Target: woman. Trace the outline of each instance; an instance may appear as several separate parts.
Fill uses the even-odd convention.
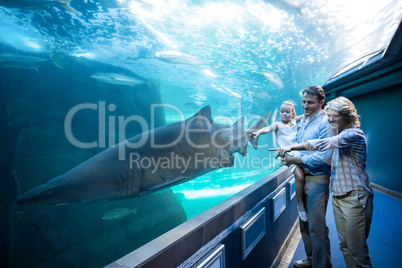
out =
[[[325,108],[329,122],[336,135],[332,137],[323,139],[310,140],[305,143],[292,145],[274,149],[269,149],[277,151],[277,157],[286,155],[284,154],[293,150],[319,150],[321,151],[333,149],[331,175],[331,189],[333,197],[332,201],[336,226],[341,248],[347,267],[372,267],[368,249],[366,241],[369,234],[372,216],[373,204],[373,193],[366,170],[367,143],[363,132],[360,128],[360,124],[357,112],[353,103],[345,97],[339,97],[329,102]]]

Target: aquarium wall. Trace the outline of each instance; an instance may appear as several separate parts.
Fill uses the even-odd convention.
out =
[[[295,104],[297,114],[302,114],[301,91],[312,84],[321,85],[348,64],[367,55],[386,48],[400,22],[400,0],[374,1],[273,1],[251,0],[242,1],[128,0],[101,1],[89,0],[23,0],[19,1],[0,1],[0,164],[0,250],[2,267],[97,267],[106,265],[225,200],[262,179],[282,166],[267,149],[276,146],[275,135],[269,134],[260,137],[258,150],[249,143],[249,132],[279,120],[279,105],[287,99]],[[193,159],[198,153],[209,160],[198,162]],[[181,121],[188,127],[186,132],[181,132]],[[124,169],[124,164],[131,164],[130,169]]]
[[[184,268],[202,267],[212,259],[213,253],[217,247],[221,247],[223,253],[221,267],[245,268],[250,267],[268,267],[278,265],[292,237],[298,226],[295,192],[295,180],[288,168],[282,167],[250,186],[201,214],[191,219],[134,251],[106,266],[111,268],[116,267],[177,267]]]
[[[400,138],[401,134],[401,129],[393,124],[389,114],[398,113],[398,106],[402,99],[401,91],[402,81],[402,40],[401,36],[402,32],[402,24],[400,24],[391,41],[387,48],[384,52],[370,55],[365,59],[357,62],[349,70],[342,74],[327,81],[324,87],[329,100],[339,96],[344,96],[350,98],[354,103],[360,116],[361,126],[366,135],[368,146],[367,171],[370,177],[370,181],[376,186],[392,195],[396,195],[402,191],[402,185],[399,179],[399,173],[397,169],[397,159],[394,155],[394,148],[399,148],[402,142]]]
[[[401,86],[383,90],[380,92],[375,92],[353,99],[359,110],[361,117],[362,128],[367,135],[368,149],[367,170],[369,174],[371,182],[391,190],[401,193],[402,189],[399,172],[397,169],[399,161],[395,154],[395,148],[399,148],[402,144],[400,137],[401,133],[400,128],[394,126],[388,119],[388,114],[393,113],[398,113],[398,107],[402,100]],[[388,107],[385,109],[382,107]]]

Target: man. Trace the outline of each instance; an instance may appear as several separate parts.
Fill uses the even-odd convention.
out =
[[[300,225],[300,230],[305,247],[307,259],[299,260],[294,263],[294,267],[315,267],[319,268],[332,267],[330,248],[330,243],[325,218],[329,195],[330,167],[329,163],[332,150],[320,152],[318,151],[300,151],[301,157],[284,156],[281,161],[285,165],[297,164],[304,170],[305,176],[305,184],[304,188],[305,194],[305,201],[308,217],[308,222],[299,221]],[[325,94],[323,89],[318,85],[307,87],[303,92],[302,102],[305,116],[299,123],[296,139],[298,143],[302,143],[312,139],[320,139],[331,136],[332,132],[326,115],[320,112],[325,100]]]

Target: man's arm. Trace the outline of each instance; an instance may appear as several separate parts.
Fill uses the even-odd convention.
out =
[[[277,153],[276,157],[275,158],[281,157],[285,157],[285,155],[287,152],[294,151],[307,150],[311,150],[310,145],[308,142],[304,142],[306,143],[294,144],[282,147],[277,148],[269,149],[269,151],[276,151]],[[295,159],[298,157],[294,157]],[[300,164],[302,164],[301,162]]]
[[[286,155],[286,152],[289,152],[293,150],[299,150],[297,151],[304,150],[309,150],[310,148],[309,144],[310,143],[306,142],[304,143],[291,145],[289,146],[279,148],[269,149],[271,151],[277,151],[277,154],[275,158],[281,157],[282,159],[281,161],[283,165],[287,165],[288,166],[293,164],[298,165],[303,165],[304,163],[301,157],[296,157],[288,155]]]
[[[287,155],[283,156],[285,157],[282,157],[281,163],[284,165],[289,166],[293,164],[298,165],[302,165],[304,164],[301,157],[295,157]]]

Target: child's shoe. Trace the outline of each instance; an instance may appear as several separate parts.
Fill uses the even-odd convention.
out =
[[[301,211],[299,210],[299,206],[297,206],[298,212],[298,213],[300,220],[304,221],[302,222],[307,222],[308,220],[308,216],[306,212],[307,211]]]

